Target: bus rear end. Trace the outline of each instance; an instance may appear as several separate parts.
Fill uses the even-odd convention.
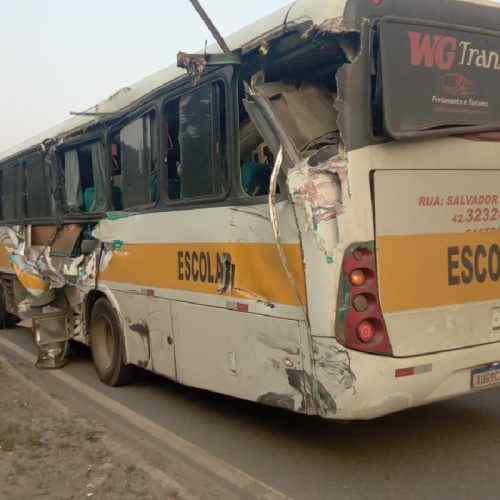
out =
[[[499,230],[500,170],[436,170],[410,170],[376,171],[374,177],[376,240],[380,298],[388,330],[392,332],[393,356],[412,356],[500,341],[500,261]]]
[[[467,28],[390,16],[386,16],[374,24],[372,35],[372,115],[370,119],[380,142],[348,152],[350,198],[346,211],[351,211],[350,222],[370,219],[362,238],[347,238],[340,272],[335,332],[338,343],[347,349],[348,362],[345,366],[356,380],[348,390],[339,390],[336,384],[327,384],[336,402],[336,418],[370,418],[435,401],[500,385],[500,142],[496,130],[500,130],[500,34],[474,27]],[[328,379],[319,367],[318,372],[321,383]],[[351,228],[344,226],[344,235],[351,235]]]
[[[382,167],[371,171],[372,208],[375,240],[352,245],[345,253],[342,266],[336,324],[337,340],[349,350],[349,370],[356,376],[355,390],[336,393],[337,418],[370,418],[391,412],[500,385],[500,171],[497,160],[500,156],[500,143],[486,143],[457,138],[439,138],[413,144],[397,143],[373,147],[370,161]],[[470,157],[477,158],[478,168],[471,168]],[[362,156],[368,161],[366,151]]]

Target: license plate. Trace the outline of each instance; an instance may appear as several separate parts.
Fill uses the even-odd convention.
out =
[[[472,375],[471,384],[473,389],[480,388],[492,385],[500,384],[500,363],[496,363],[491,365],[486,366],[472,369]]]

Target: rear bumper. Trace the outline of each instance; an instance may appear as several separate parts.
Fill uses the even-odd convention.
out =
[[[328,392],[336,407],[320,409],[320,414],[325,417],[345,420],[358,419],[369,419],[410,408],[478,391],[471,388],[471,369],[500,361],[500,342],[450,351],[405,358],[396,358],[374,355],[346,349],[333,339],[313,339],[316,380]],[[332,376],[332,369],[325,366],[325,356],[328,357],[328,352],[342,353],[346,362],[341,369],[353,383],[341,383],[347,377]]]

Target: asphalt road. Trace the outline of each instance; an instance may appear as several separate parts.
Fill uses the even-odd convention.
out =
[[[63,371],[111,400],[131,409],[145,418],[292,498],[309,500],[326,499],[488,499],[500,499],[500,388],[388,416],[374,421],[343,424],[297,415],[186,387],[152,376],[132,386],[116,389],[106,387],[97,380],[87,349],[79,349]],[[36,350],[28,330],[18,328],[0,332],[1,337],[34,354]],[[12,351],[0,345],[0,351],[12,359],[17,357]],[[28,368],[37,379],[35,366]]]

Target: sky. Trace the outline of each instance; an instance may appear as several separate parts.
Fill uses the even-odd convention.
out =
[[[193,52],[204,46],[206,40],[211,43],[212,37],[188,0],[0,0],[0,151],[7,149],[70,117],[70,111],[82,111],[108,97],[116,91],[176,62],[176,55],[179,50]],[[287,4],[291,0],[200,0],[223,36],[229,34]]]

